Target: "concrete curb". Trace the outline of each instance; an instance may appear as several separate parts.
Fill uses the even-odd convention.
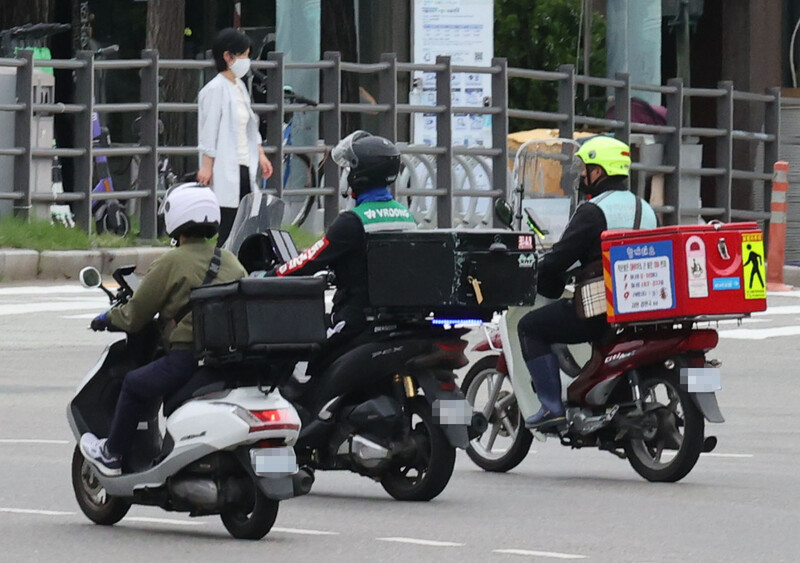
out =
[[[0,249],[0,281],[14,281],[32,279],[36,279],[38,272],[39,253],[33,250],[15,249]]]
[[[784,276],[784,284],[796,287],[800,287],[800,266],[784,266],[783,270]]]
[[[42,251],[11,249],[0,249],[0,282],[35,280],[65,280],[76,279],[80,270],[87,266],[94,266],[104,274],[109,274],[122,265],[135,265],[137,273],[144,274],[153,261],[159,256],[170,249],[170,247],[131,247],[133,248],[103,249],[80,251]]]

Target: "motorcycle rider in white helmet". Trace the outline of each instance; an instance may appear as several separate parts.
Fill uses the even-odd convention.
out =
[[[141,413],[184,385],[196,371],[197,363],[192,352],[193,330],[189,301],[190,289],[208,283],[234,281],[248,274],[233,253],[216,248],[213,238],[217,233],[220,221],[220,206],[212,188],[193,183],[176,185],[169,190],[159,211],[164,214],[166,231],[178,244],[154,261],[131,298],[126,304],[111,309],[93,319],[90,326],[94,331],[111,330],[138,332],[157,314],[165,355],[154,361],[130,372],[125,376],[108,437],[101,439],[90,433],[81,436],[80,447],[84,457],[105,475],[121,474],[123,460],[128,455]]]

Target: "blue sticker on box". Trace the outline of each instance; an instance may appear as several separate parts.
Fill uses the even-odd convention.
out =
[[[728,277],[726,278],[714,278],[712,287],[714,291],[729,290],[737,290],[741,289],[740,277]]]
[[[673,245],[672,241],[653,241],[655,242],[617,246],[610,248],[610,260],[615,314],[625,314],[674,309],[676,305],[674,274]]]

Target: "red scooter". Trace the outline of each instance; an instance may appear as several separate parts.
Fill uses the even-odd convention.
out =
[[[724,423],[714,392],[720,390],[720,361],[705,358],[718,344],[717,331],[707,328],[698,328],[697,323],[665,321],[646,325],[610,328],[599,341],[571,349],[564,345],[554,346],[564,377],[566,425],[544,433],[525,429],[524,420],[538,411],[540,404],[532,387],[530,375],[521,354],[517,327],[520,319],[533,308],[511,308],[499,315],[498,322],[482,325],[486,336],[472,351],[492,352],[473,364],[462,384],[462,390],[476,411],[482,411],[489,424],[487,431],[471,442],[466,452],[476,464],[487,471],[506,472],[520,464],[529,451],[533,438],[557,437],[563,445],[574,448],[596,447],[628,460],[637,473],[650,481],[675,482],[687,475],[695,465],[701,453],[713,451],[717,441],[713,436],[705,436],[705,422]],[[502,201],[496,208],[500,221],[510,224],[512,210]],[[542,233],[529,213],[527,223],[535,233]],[[572,350],[583,353],[582,366],[573,355]]]
[[[489,429],[470,443],[467,453],[477,465],[488,471],[506,472],[521,463],[529,451],[534,434],[543,439],[547,436],[559,438],[562,444],[573,448],[596,447],[628,460],[637,473],[650,481],[675,482],[687,475],[695,465],[701,452],[710,452],[716,445],[716,437],[704,435],[705,421],[724,423],[714,392],[720,389],[719,361],[706,359],[706,354],[717,346],[718,336],[715,330],[695,327],[692,323],[676,325],[670,323],[610,330],[601,341],[593,343],[588,361],[581,367],[566,346],[556,346],[562,371],[568,378],[565,401],[567,425],[547,434],[533,433],[524,427],[525,418],[535,413],[540,406],[521,354],[516,328],[519,320],[530,308],[505,311],[497,324],[483,326],[487,336],[472,350],[493,352],[476,362],[463,381],[462,390],[477,411],[482,411],[489,423]]]

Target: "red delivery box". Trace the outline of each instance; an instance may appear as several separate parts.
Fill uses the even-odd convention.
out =
[[[763,235],[754,221],[728,224],[684,225],[636,231],[605,231],[602,236],[602,247],[608,323],[644,323],[662,320],[698,320],[743,317],[766,308],[766,279]]]

